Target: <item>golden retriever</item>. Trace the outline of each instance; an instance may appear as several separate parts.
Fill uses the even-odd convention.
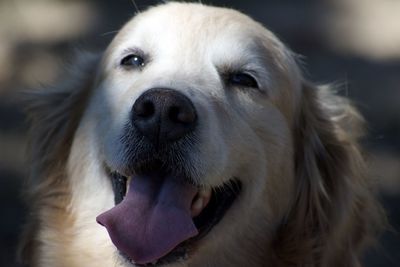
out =
[[[191,3],[172,2],[154,7],[137,15],[122,28],[102,56],[81,55],[64,81],[53,87],[33,93],[28,112],[32,120],[31,141],[32,170],[29,191],[31,212],[21,246],[22,257],[29,266],[65,267],[156,266],[360,266],[359,255],[379,230],[381,212],[371,193],[358,140],[362,133],[362,119],[346,99],[334,95],[327,87],[318,87],[305,80],[293,54],[269,31],[250,18],[234,10]]]

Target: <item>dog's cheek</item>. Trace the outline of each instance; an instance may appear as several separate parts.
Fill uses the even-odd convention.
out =
[[[218,116],[212,107],[211,107],[206,104],[197,104],[197,112],[199,115],[199,122],[195,134],[195,143],[192,150],[188,151],[188,156],[193,165],[196,166],[198,171],[197,176],[197,181],[203,184],[214,186],[220,185],[230,179],[226,174],[226,170],[228,166],[228,160],[229,148],[222,130],[223,126],[220,123]]]
[[[68,161],[68,169],[71,174],[70,176],[73,181],[72,182],[77,184],[77,187],[85,186],[85,189],[78,189],[78,191],[83,190],[88,190],[85,192],[90,192],[94,191],[96,187],[102,188],[107,187],[109,182],[107,177],[105,175],[103,168],[103,149],[101,145],[102,139],[97,131],[97,126],[96,121],[92,112],[89,109],[84,115],[76,132],[72,145],[70,155]]]
[[[238,129],[234,132],[241,132],[242,140],[244,143],[241,147],[242,153],[246,150],[249,154],[243,157],[248,160],[241,160],[253,169],[247,172],[253,171],[254,175],[250,185],[252,186],[252,195],[267,200],[271,209],[271,213],[276,217],[281,217],[288,206],[293,194],[294,174],[294,158],[293,143],[291,129],[287,119],[274,104],[266,99],[256,102],[249,98],[245,101],[241,101],[236,108],[240,108],[240,120],[244,123],[241,127],[236,123]],[[285,166],[283,168],[276,166]]]
[[[251,125],[255,123],[250,120],[251,116],[243,116],[241,107],[235,103],[223,98],[221,95],[216,101],[203,101],[197,106],[200,116],[200,123],[198,128],[200,152],[195,157],[199,159],[203,169],[208,170],[208,172],[205,176],[208,184],[218,185],[234,177],[251,180],[253,176],[252,172],[260,173],[265,172],[265,156],[262,148],[263,144],[260,139],[255,133]]]

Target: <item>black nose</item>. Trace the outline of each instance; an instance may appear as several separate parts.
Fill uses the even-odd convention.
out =
[[[197,119],[196,111],[191,100],[181,93],[173,89],[153,88],[143,93],[135,102],[132,109],[132,123],[142,135],[149,139],[152,143],[156,145],[177,140],[183,137],[193,131],[196,125]]]

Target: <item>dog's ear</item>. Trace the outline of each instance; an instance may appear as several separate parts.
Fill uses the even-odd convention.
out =
[[[364,134],[363,119],[356,110],[352,107],[347,99],[333,94],[329,87],[317,87],[308,82],[303,83],[299,110],[294,128],[295,150],[295,195],[292,208],[281,228],[277,240],[278,248],[278,256],[291,264],[301,264],[297,266],[358,266],[357,254],[367,239],[377,231],[381,213],[370,192],[366,177],[365,164],[358,145],[358,139]]]
[[[32,255],[32,248],[36,249],[38,245],[37,232],[41,224],[49,222],[41,222],[37,214],[38,207],[46,206],[51,208],[56,216],[59,204],[67,201],[66,180],[62,170],[65,166],[72,139],[94,83],[100,55],[89,53],[79,53],[73,62],[67,68],[60,81],[54,85],[22,93],[22,102],[25,108],[26,115],[30,124],[29,143],[30,178],[27,183],[27,188],[22,194],[34,212],[30,213],[20,240],[18,256],[21,262],[29,265],[34,265],[34,255]]]
[[[31,125],[30,134],[30,145],[31,157],[34,161],[36,170],[33,171],[41,173],[48,168],[57,165],[60,156],[66,153],[70,145],[72,137],[89,95],[94,81],[99,60],[99,55],[90,53],[79,53],[73,63],[68,65],[60,81],[54,85],[26,92],[23,97],[25,112]]]

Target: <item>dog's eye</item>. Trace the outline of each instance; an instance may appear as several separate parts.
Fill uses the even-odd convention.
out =
[[[258,84],[255,78],[250,75],[246,73],[234,73],[229,76],[229,83],[233,85],[245,87],[254,88],[258,88]]]
[[[131,54],[125,57],[121,60],[121,65],[125,67],[131,67],[136,68],[134,67],[140,68],[144,67],[145,63],[143,58],[140,56],[133,54]]]

